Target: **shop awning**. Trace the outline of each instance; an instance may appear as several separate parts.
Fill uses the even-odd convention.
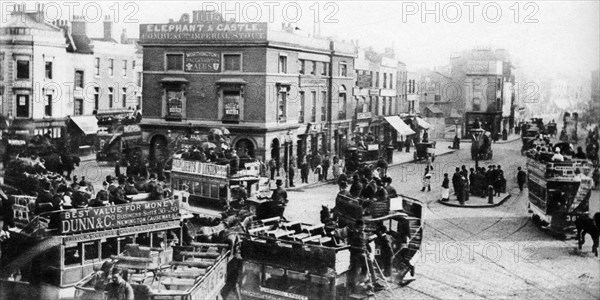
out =
[[[424,129],[428,129],[432,126],[430,124],[421,118],[420,117],[416,117],[417,122],[418,126],[419,126]]]
[[[415,133],[409,126],[402,121],[399,116],[391,116],[383,118],[401,135],[405,136],[410,135]]]
[[[95,116],[74,116],[70,118],[73,123],[86,135],[97,134],[99,128],[97,122],[98,122]]]

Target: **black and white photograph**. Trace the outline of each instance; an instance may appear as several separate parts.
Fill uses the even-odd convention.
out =
[[[352,1],[164,1],[45,1],[17,0],[0,2],[0,300],[194,300],[557,299],[600,299],[600,143],[600,0]]]

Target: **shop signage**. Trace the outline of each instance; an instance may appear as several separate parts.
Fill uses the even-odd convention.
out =
[[[360,112],[362,113],[357,113],[357,119],[370,119],[372,116],[371,112]]]
[[[9,139],[8,142],[9,145],[16,146],[21,146],[26,145],[26,141],[22,140],[19,140]]]
[[[379,89],[369,89],[369,95],[372,96],[379,96]]]
[[[219,52],[198,51],[194,51],[190,52],[185,52],[185,72],[200,72],[215,73],[220,72],[221,66],[221,55]]]
[[[467,62],[466,71],[467,75],[502,75],[502,62],[498,61],[498,62],[494,61],[482,60],[472,60]]]
[[[369,74],[358,74],[357,77],[357,82],[356,86],[362,88],[367,88],[371,86],[372,80],[372,76],[369,72]]]
[[[173,200],[150,201],[138,202],[114,206],[102,207],[93,207],[78,209],[68,210],[60,212],[60,223],[59,230],[61,234],[71,234],[92,231],[105,230],[128,226],[175,220],[179,219],[179,205],[177,201]]]
[[[326,87],[326,79],[309,78],[301,77],[300,80],[300,86],[303,87],[310,87],[315,86],[322,87]]]
[[[254,42],[267,41],[267,22],[255,23],[214,23],[180,23],[158,24],[140,24],[140,41],[143,43],[156,43],[165,44],[197,42]]]

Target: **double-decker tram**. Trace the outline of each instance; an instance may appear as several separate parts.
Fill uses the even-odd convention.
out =
[[[589,202],[591,194],[592,180],[589,176],[591,169],[591,164],[588,160],[570,159],[563,161],[554,161],[550,160],[552,153],[540,153],[533,155],[528,153],[527,165],[528,175],[529,209],[532,214],[532,219],[562,238],[572,235],[575,227],[574,222],[577,216],[587,213],[589,209]]]

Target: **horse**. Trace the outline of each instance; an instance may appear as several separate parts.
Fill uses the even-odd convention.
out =
[[[596,257],[598,257],[598,253],[600,230],[600,211],[594,215],[593,219],[586,214],[578,216],[574,223],[575,223],[577,230],[578,249],[581,250],[582,246],[585,242],[585,235],[589,233],[592,238],[593,243],[592,250]]]

